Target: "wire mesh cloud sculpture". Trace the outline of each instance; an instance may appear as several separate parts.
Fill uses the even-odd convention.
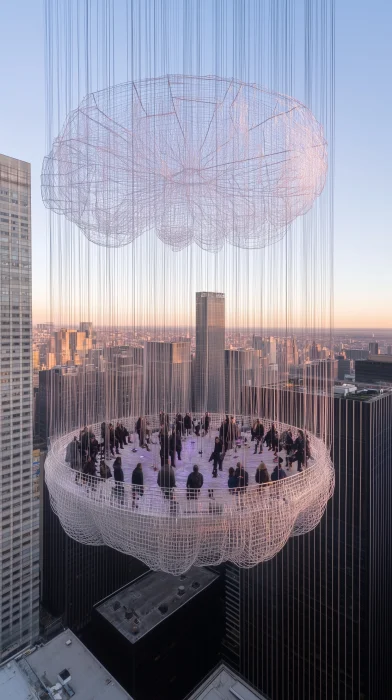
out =
[[[42,174],[42,197],[46,206],[76,224],[91,241],[101,246],[116,247],[128,244],[147,231],[154,230],[161,240],[177,252],[194,242],[202,249],[217,252],[227,242],[242,249],[260,248],[270,245],[283,237],[289,224],[308,211],[325,186],[327,167],[327,150],[322,128],[309,109],[295,99],[235,80],[219,77],[169,76],[121,84],[86,96],[77,109],[71,112],[49,155],[44,160]]]

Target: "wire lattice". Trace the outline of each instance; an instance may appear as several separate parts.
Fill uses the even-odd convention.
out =
[[[91,241],[101,246],[116,247],[126,245],[147,231],[154,230],[159,238],[176,252],[195,242],[201,249],[217,252],[227,242],[241,248],[263,248],[282,238],[291,222],[308,211],[324,187],[327,169],[327,150],[322,128],[308,109],[295,99],[243,82],[211,76],[205,77],[170,75],[158,78],[120,84],[86,96],[78,108],[69,114],[61,134],[55,139],[51,153],[44,160],[42,174],[42,195],[45,205],[75,223]]]
[[[125,483],[118,494],[112,480],[107,481],[94,477],[83,477],[83,483],[65,461],[65,450],[74,433],[70,433],[53,440],[45,465],[45,479],[49,490],[52,507],[58,516],[66,533],[75,540],[90,545],[107,545],[143,561],[152,569],[177,574],[185,572],[192,566],[216,565],[229,560],[242,567],[249,567],[272,558],[282,549],[290,536],[301,535],[314,529],[319,522],[334,488],[334,472],[327,447],[321,440],[308,434],[313,459],[309,467],[280,481],[263,485],[253,484],[237,490],[234,495],[225,487],[214,488],[212,498],[207,488],[201,489],[198,499],[188,500],[186,488],[174,488],[169,499],[158,486],[146,485],[137,510],[133,507],[132,485]],[[275,421],[279,433],[295,427]],[[158,424],[158,416],[149,416],[149,423],[152,428]],[[136,418],[122,421],[131,431]],[[271,421],[263,420],[264,425],[270,427]],[[100,431],[97,424],[92,430]]]

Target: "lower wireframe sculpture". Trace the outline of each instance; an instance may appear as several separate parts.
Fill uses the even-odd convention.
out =
[[[183,442],[181,465],[177,462],[174,487],[160,488],[156,482],[159,473],[158,446],[153,436],[150,448],[126,446],[122,454],[125,484],[114,483],[113,478],[105,480],[82,474],[66,464],[66,448],[75,433],[66,434],[53,440],[45,465],[45,477],[53,507],[68,535],[81,543],[92,545],[106,545],[139,559],[155,570],[161,570],[177,575],[186,571],[192,566],[216,565],[225,561],[231,561],[242,567],[250,567],[274,557],[284,546],[290,536],[301,535],[314,529],[319,522],[334,488],[334,472],[327,446],[314,435],[308,435],[310,456],[302,471],[297,471],[297,465],[286,467],[284,450],[282,467],[288,476],[260,485],[254,477],[261,459],[272,474],[280,459],[264,448],[263,457],[250,441],[250,434],[246,429],[249,419],[242,418],[242,435],[226,453],[222,469],[216,478],[212,477],[209,462],[210,448],[218,426],[218,417],[213,417],[209,435],[198,438],[189,435]],[[247,473],[248,485],[231,489],[227,485],[228,467],[239,465]],[[205,482],[197,494],[186,488],[186,476],[197,461]],[[137,463],[143,464],[144,483],[143,492],[131,485],[130,473]],[[280,434],[289,429],[296,431],[296,427],[274,422]],[[157,428],[158,417],[148,417],[152,435]],[[132,433],[135,418],[123,422]],[[271,421],[263,421],[267,429]]]

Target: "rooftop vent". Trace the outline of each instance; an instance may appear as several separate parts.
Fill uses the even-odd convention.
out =
[[[71,681],[71,676],[68,670],[67,669],[63,669],[58,675],[58,679],[59,681],[62,685],[67,684]]]
[[[194,589],[198,589],[200,587],[200,583],[198,581],[194,581],[192,584],[192,588]]]
[[[168,605],[164,603],[162,603],[158,608],[158,610],[162,613],[160,614],[164,614],[168,612]]]
[[[178,595],[180,596],[184,595],[185,591],[185,587],[182,585],[178,587]]]
[[[117,601],[115,601],[113,605],[113,610],[116,611],[121,607],[121,604]]]

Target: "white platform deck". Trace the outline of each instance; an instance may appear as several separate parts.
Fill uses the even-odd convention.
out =
[[[213,462],[208,462],[213,450],[215,438],[219,434],[216,430],[203,437],[197,438],[194,434],[182,440],[182,447],[181,460],[179,461],[176,454],[176,486],[185,489],[187,478],[196,463],[199,467],[199,471],[203,474],[204,480],[203,488],[227,488],[228,472],[230,466],[236,467],[238,461],[243,464],[249,475],[249,484],[255,484],[255,473],[258,465],[263,460],[271,474],[276,465],[273,461],[274,455],[264,444],[262,454],[254,454],[256,442],[251,442],[250,432],[242,434],[241,445],[226,452],[222,465],[222,471],[218,471],[217,479],[212,476]],[[144,482],[146,486],[156,485],[158,472],[160,468],[160,447],[157,434],[153,433],[149,447],[150,451],[139,447],[139,442],[137,434],[130,436],[134,443],[119,450],[126,483],[130,483],[132,472],[137,463],[141,462],[143,466]],[[297,464],[286,470],[285,465],[286,451],[280,454],[284,460],[283,466],[288,476],[297,472]],[[114,458],[110,459],[109,465],[113,464]]]

